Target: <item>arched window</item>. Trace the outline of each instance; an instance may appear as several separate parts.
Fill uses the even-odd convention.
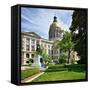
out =
[[[29,58],[29,54],[27,52],[26,57],[27,58]]]

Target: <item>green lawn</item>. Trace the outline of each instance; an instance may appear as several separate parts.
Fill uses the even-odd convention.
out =
[[[80,65],[76,64],[78,65],[58,65],[50,66],[46,71],[44,74],[32,81],[33,82],[37,82],[50,81],[66,80],[74,80],[85,79],[85,65]]]
[[[21,70],[21,80],[22,80],[35,74],[40,72],[41,71],[37,68],[31,68],[33,69]]]

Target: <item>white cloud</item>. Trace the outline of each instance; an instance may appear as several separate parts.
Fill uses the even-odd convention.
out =
[[[70,11],[66,10],[62,10],[50,9],[39,9],[33,8],[35,9],[29,8],[25,9],[22,9],[22,19],[21,17],[22,21],[22,31],[27,31],[25,30],[29,31],[33,31],[37,33],[42,37],[44,38],[48,38],[48,33],[50,25],[53,21],[54,14],[55,15],[56,15],[58,19],[58,21],[62,29],[66,30],[70,30],[69,29],[71,22],[71,15],[73,11],[71,10],[72,11],[68,10]],[[22,20],[24,19],[27,21]]]

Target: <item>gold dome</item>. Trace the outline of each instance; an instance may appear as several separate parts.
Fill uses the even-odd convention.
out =
[[[61,37],[61,29],[59,23],[57,21],[57,17],[55,15],[54,18],[53,22],[50,26],[49,31],[49,40],[53,40],[52,41],[56,40]]]
[[[58,22],[54,22],[49,26],[54,27],[60,27],[59,23]]]
[[[55,15],[54,18],[53,23],[49,26],[51,27],[55,27],[55,28],[59,27],[60,29],[60,26],[58,22],[57,21],[57,17]]]

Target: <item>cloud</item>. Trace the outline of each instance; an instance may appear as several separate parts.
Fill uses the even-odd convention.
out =
[[[53,21],[54,14],[55,15],[56,15],[58,19],[58,21],[62,29],[67,30],[69,30],[70,25],[72,20],[71,16],[73,12],[73,10],[63,10],[49,9],[41,9],[37,8],[39,9],[35,8],[22,8],[21,11],[21,28],[22,30],[20,31],[30,31],[35,32],[41,36],[42,37],[48,39],[48,34],[50,25]]]

